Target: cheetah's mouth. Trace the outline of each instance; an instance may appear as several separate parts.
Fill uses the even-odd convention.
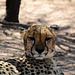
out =
[[[35,60],[36,59],[38,59],[42,60],[43,59],[45,55],[38,54],[40,55],[34,55]]]

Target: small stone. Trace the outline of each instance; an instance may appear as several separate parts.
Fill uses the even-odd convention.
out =
[[[6,30],[3,31],[3,33],[7,36],[12,35],[12,32],[11,31],[6,29]]]

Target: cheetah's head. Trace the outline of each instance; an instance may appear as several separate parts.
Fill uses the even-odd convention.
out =
[[[24,32],[23,36],[25,51],[26,55],[31,56],[29,57],[34,57],[36,59],[41,59],[41,60],[45,58],[50,58],[54,56],[55,49],[54,51],[56,36],[56,31],[57,31],[59,27],[56,25],[50,26],[50,28],[49,28],[45,26],[44,26],[40,25],[42,26],[36,25],[34,26],[29,27],[27,31]]]

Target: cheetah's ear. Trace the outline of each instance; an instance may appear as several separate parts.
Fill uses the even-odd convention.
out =
[[[18,29],[20,30],[21,37],[23,38],[25,33],[27,32],[27,29],[23,28]]]
[[[52,25],[51,24],[50,29],[55,36],[57,35],[59,28],[59,26],[57,25]]]

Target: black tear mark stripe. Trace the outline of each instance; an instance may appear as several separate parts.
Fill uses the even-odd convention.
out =
[[[47,51],[46,55],[47,55],[49,50],[48,49],[47,45],[46,44],[46,40],[45,41],[45,45],[47,49]],[[47,38],[47,32],[46,34],[46,38]]]
[[[35,39],[34,42],[31,48],[31,54],[34,55],[32,52],[32,50],[35,44]],[[34,31],[34,33],[35,33],[35,32]],[[34,34],[33,35],[34,37]]]
[[[35,44],[35,39],[34,42],[31,48],[31,54],[34,55],[32,52],[32,50]]]
[[[45,45],[47,49],[47,51],[46,55],[47,55],[49,50],[48,49],[47,44],[46,46],[46,42],[45,40]]]

